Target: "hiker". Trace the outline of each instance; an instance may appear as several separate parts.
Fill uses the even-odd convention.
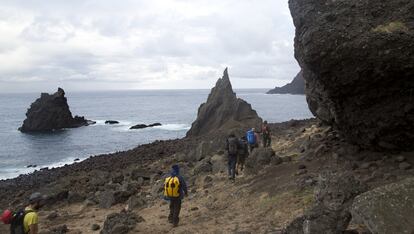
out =
[[[243,171],[244,167],[245,161],[249,154],[247,141],[246,136],[244,136],[239,140],[239,144],[237,160],[236,174],[238,174],[238,170]]]
[[[230,180],[234,181],[235,179],[236,167],[238,151],[239,146],[239,142],[235,135],[234,133],[230,134],[226,142],[226,149],[228,156],[228,172],[229,180]]]
[[[12,212],[11,210],[5,210],[0,218],[1,221],[6,224],[10,224],[10,234],[38,234],[38,216],[37,212],[44,204],[46,197],[38,192],[32,194],[29,198],[28,206],[24,209],[21,209],[16,212]]]
[[[255,131],[255,128],[250,129],[252,130],[247,131],[246,138],[247,138],[249,154],[250,153],[254,150],[253,149],[258,147],[258,139],[257,135]]]
[[[170,207],[169,205],[170,212],[168,218],[169,223],[173,223],[173,227],[177,227],[179,222],[179,216],[181,208],[182,201],[183,197],[188,195],[187,186],[185,181],[180,174],[179,167],[178,165],[173,165],[171,173],[165,178],[164,187],[164,198],[170,202]]]
[[[271,135],[270,130],[268,124],[267,120],[266,122],[265,120],[262,126],[262,132],[263,146],[264,148],[269,147],[270,147],[271,143]]]

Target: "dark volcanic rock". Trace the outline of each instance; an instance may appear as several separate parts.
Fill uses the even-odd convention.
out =
[[[311,234],[328,233],[343,233],[347,227],[351,219],[351,214],[349,210],[354,197],[366,190],[366,187],[358,182],[351,173],[340,174],[333,172],[325,172],[320,175],[318,182],[318,185],[315,190],[316,197],[316,201],[312,208],[306,211],[304,215],[295,219],[294,221],[287,226],[283,233],[292,234],[303,234],[307,233]]]
[[[414,229],[414,177],[412,177],[402,181],[380,187],[362,194],[356,197],[353,203],[351,211],[354,218],[364,223],[369,229],[373,233],[413,233]]]
[[[268,91],[267,94],[305,94],[305,82],[303,78],[303,74],[301,70],[295,77],[292,82],[281,87],[277,87]]]
[[[100,233],[103,234],[125,234],[132,230],[138,222],[144,222],[143,218],[132,213],[122,212],[120,213],[113,213],[107,216],[106,220],[105,220],[103,228]]]
[[[305,90],[309,106],[312,113],[325,122],[334,125],[349,141],[367,148],[406,149],[413,149],[414,133],[414,26],[413,19],[414,1],[408,0],[384,1],[361,1],[357,0],[341,1],[290,0],[289,5],[296,28],[295,47],[295,56],[302,68],[306,86]]]
[[[112,120],[109,120],[105,121],[105,124],[119,124],[119,121]]]
[[[59,87],[57,92],[51,95],[46,93],[42,93],[40,98],[39,98],[33,103],[31,105],[26,114],[26,118],[23,123],[23,125],[18,129],[22,132],[29,132],[50,131],[65,128],[73,128],[93,124],[93,122],[87,120],[83,117],[77,116],[73,117],[68,105],[64,90]]]
[[[132,129],[142,129],[150,127],[161,126],[163,125],[160,123],[154,123],[152,124],[147,125],[145,124],[138,124],[131,127],[129,128]]]
[[[223,77],[219,79],[209,95],[206,103],[204,103],[199,107],[197,119],[193,123],[191,129],[187,132],[187,136],[201,136],[220,131],[227,133],[234,130],[246,130],[253,127],[259,127],[261,123],[261,119],[248,103],[241,99],[236,97],[236,95],[233,91],[229,78],[227,68],[224,71]]]

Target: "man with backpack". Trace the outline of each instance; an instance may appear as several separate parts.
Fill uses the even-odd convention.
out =
[[[180,174],[179,167],[178,165],[173,165],[171,173],[165,178],[164,187],[164,198],[170,202],[170,207],[169,205],[170,212],[168,217],[168,221],[173,224],[173,227],[177,227],[179,222],[179,216],[181,208],[182,201],[183,197],[188,195],[187,186],[185,181]]]
[[[29,198],[29,205],[24,209],[19,210],[16,212],[12,212],[9,210],[4,211],[1,217],[1,221],[2,221],[6,224],[10,224],[10,234],[38,234],[38,216],[37,211],[43,206],[46,197],[38,192],[32,194]]]
[[[230,134],[227,140],[226,141],[226,148],[228,156],[228,171],[229,179],[233,181],[234,183],[235,178],[236,168],[237,158],[239,146],[239,141],[236,137],[234,133]]]
[[[264,148],[269,147],[270,147],[271,143],[271,136],[269,127],[267,121],[264,121],[263,125],[262,126],[262,132],[263,146]]]
[[[253,150],[253,149],[258,147],[258,140],[255,130],[255,128],[250,129],[252,130],[247,131],[246,137],[247,139],[249,152],[251,153]]]
[[[238,174],[238,170],[243,171],[244,167],[245,161],[249,154],[247,141],[246,136],[244,136],[240,139],[239,144],[238,154],[237,161],[236,174]]]

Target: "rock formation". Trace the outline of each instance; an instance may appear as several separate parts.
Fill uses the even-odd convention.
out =
[[[249,128],[260,126],[262,120],[252,108],[250,104],[243,100],[236,97],[236,95],[233,91],[228,74],[227,67],[224,72],[223,77],[218,80],[215,87],[211,91],[206,102],[199,107],[197,119],[193,123],[191,129],[187,132],[187,136],[201,136],[216,132],[221,132],[228,133],[234,130],[246,130]]]
[[[289,0],[290,9],[296,29],[295,46],[295,56],[302,68],[306,86],[305,90],[310,110],[320,119],[336,127],[348,140],[365,148],[402,149],[414,149],[414,129],[414,25],[413,20],[414,2],[409,0],[387,1],[360,1],[356,0],[342,1]]]
[[[138,124],[131,127],[129,128],[132,129],[142,129],[152,127],[158,126],[162,126],[162,124],[160,123],[154,123],[152,124],[147,125],[145,124]]]
[[[73,128],[88,125],[94,123],[91,121],[89,121],[82,117],[77,116],[73,117],[68,105],[64,90],[59,87],[57,92],[51,95],[46,93],[42,93],[40,98],[39,98],[33,103],[31,105],[26,114],[26,118],[23,123],[23,125],[18,129],[22,132],[31,132],[48,131],[60,129],[65,128]]]
[[[354,201],[351,210],[353,218],[362,221],[369,229],[373,233],[413,233],[414,229],[414,177],[412,177],[402,181],[380,187],[357,196]]]
[[[273,89],[268,91],[267,94],[305,94],[305,90],[304,92],[305,86],[305,82],[303,78],[303,74],[301,70],[295,77],[292,82],[287,84],[284,86],[280,87],[276,87]]]

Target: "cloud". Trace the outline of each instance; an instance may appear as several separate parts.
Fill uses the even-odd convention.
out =
[[[75,89],[111,89],[115,87],[120,89],[141,88],[210,88],[221,74],[224,67],[229,66],[234,88],[271,87],[287,82],[295,76],[299,68],[293,56],[293,43],[294,29],[286,1],[263,0],[259,3],[246,0],[156,0],[152,1],[136,0],[113,1],[105,0],[79,0],[67,1],[59,0],[46,2],[38,0],[4,0],[0,8],[0,91],[25,91],[31,87],[36,91],[55,89],[56,85],[66,85]]]

